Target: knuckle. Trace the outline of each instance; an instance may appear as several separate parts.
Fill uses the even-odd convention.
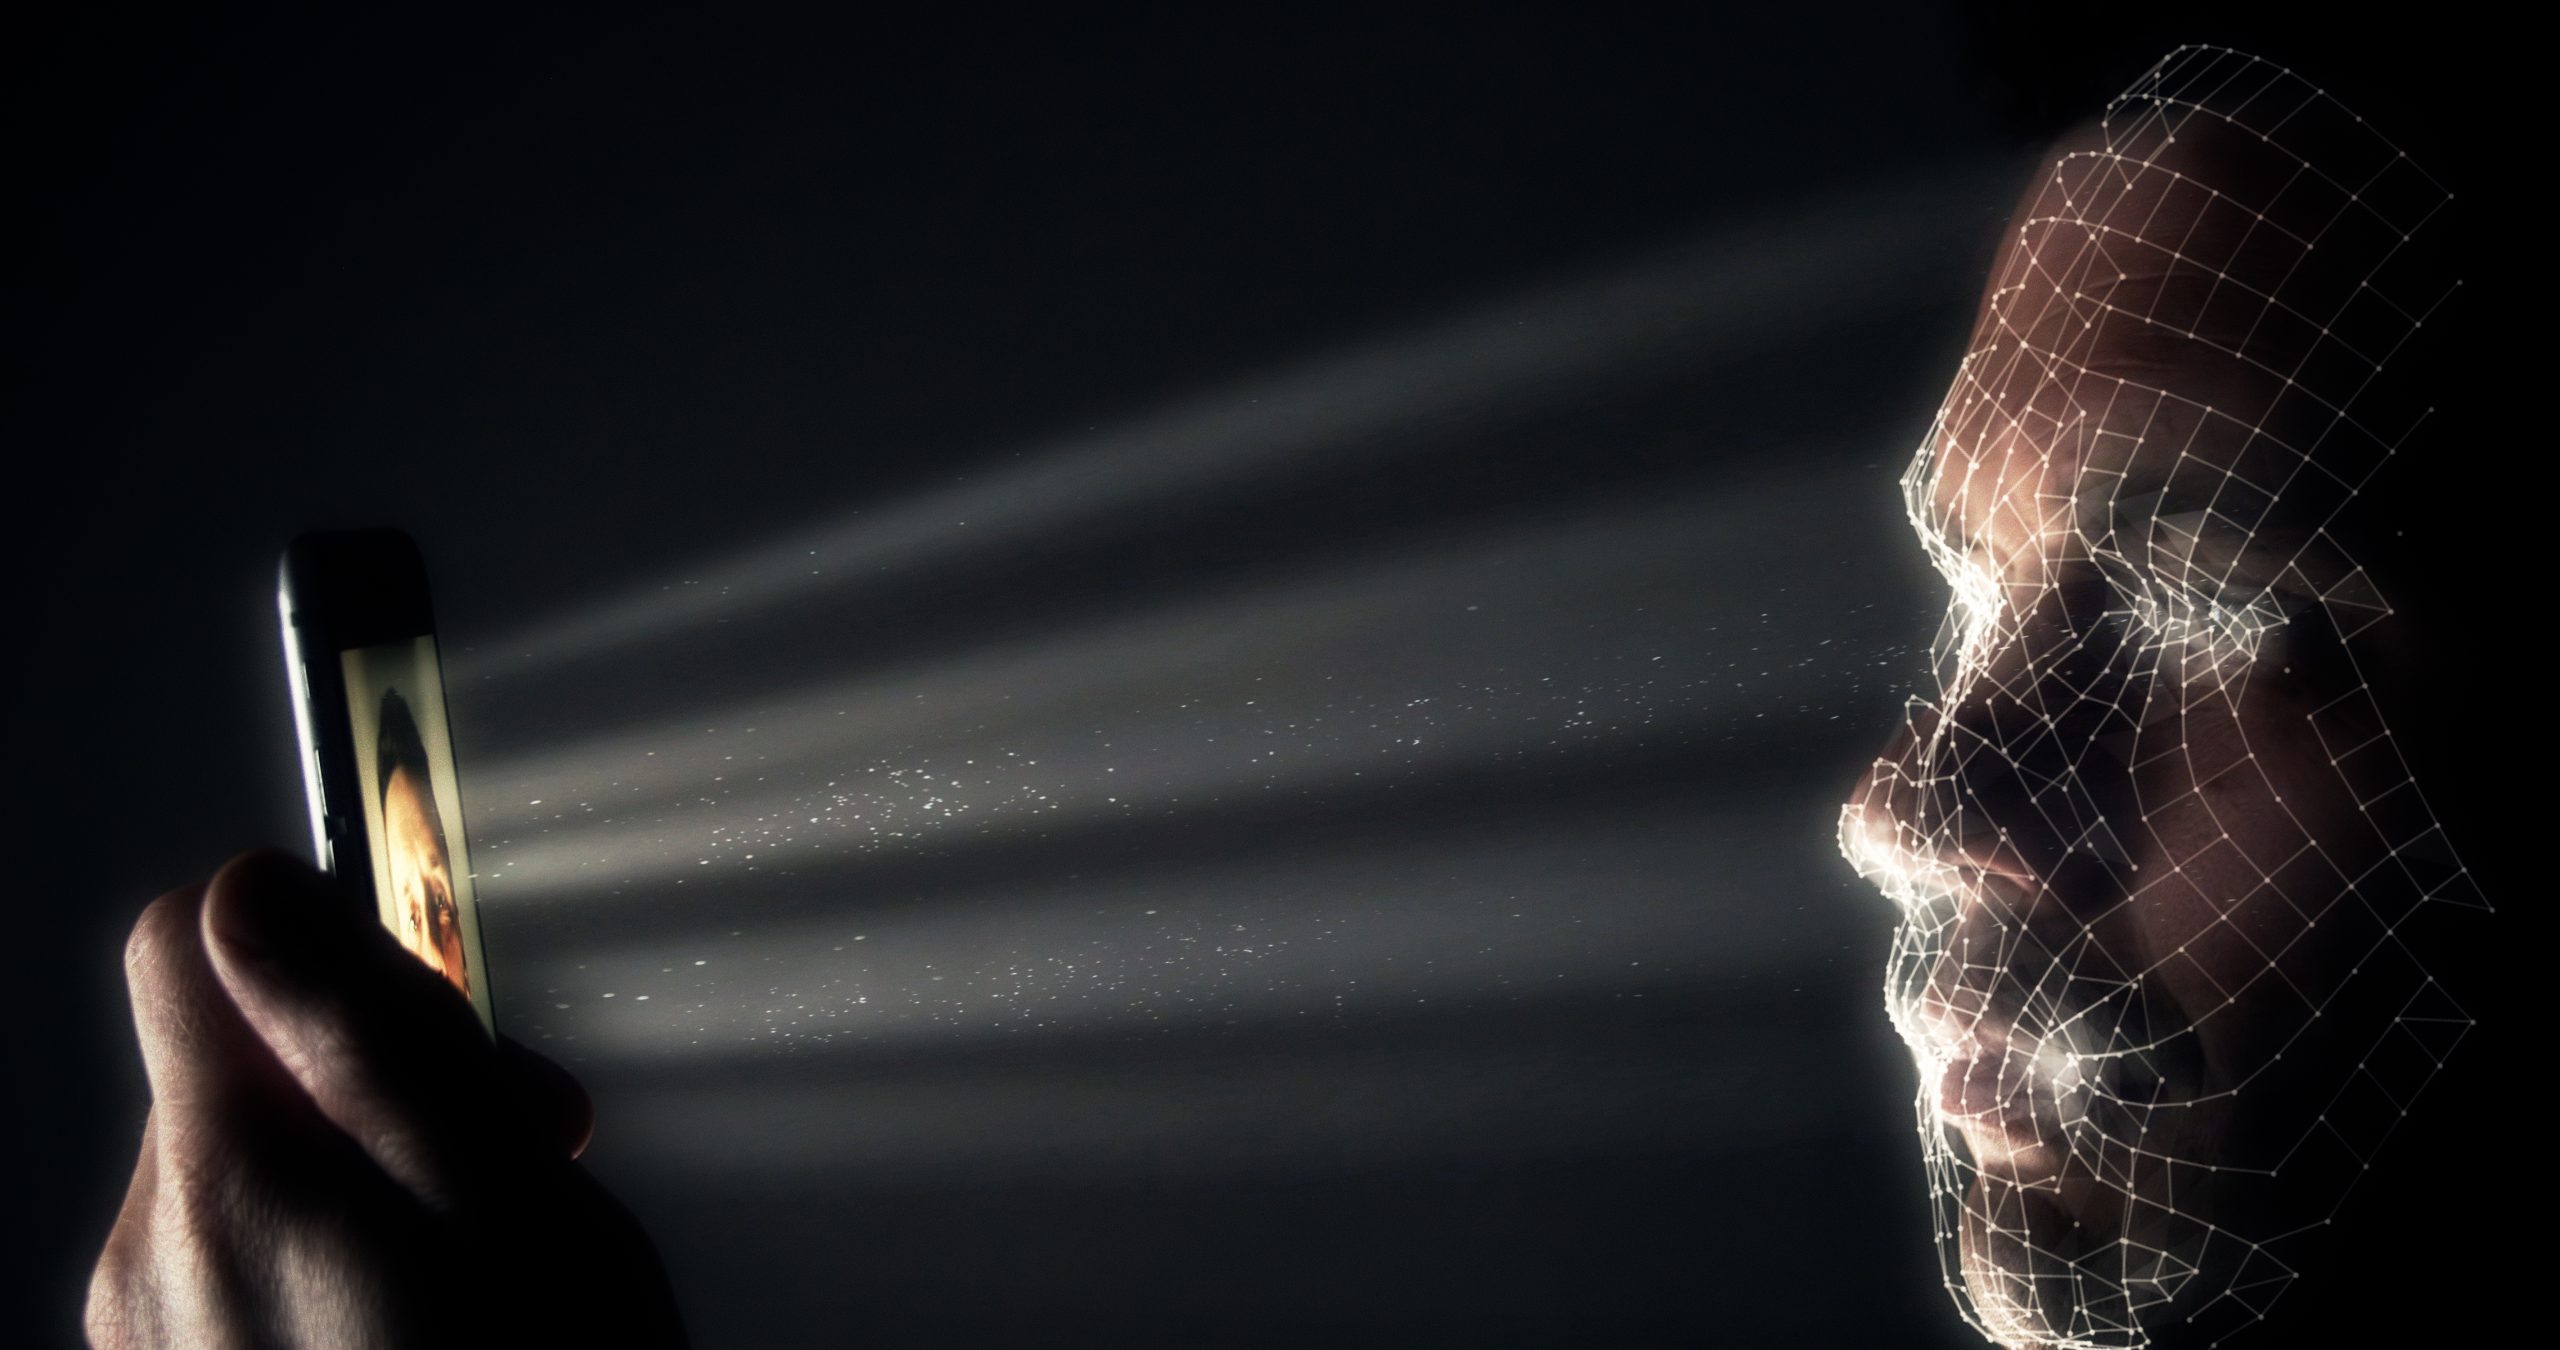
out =
[[[142,1314],[148,1303],[144,1262],[134,1253],[130,1227],[120,1223],[92,1272],[86,1293],[82,1322],[86,1338],[93,1350],[138,1350],[150,1341]]]
[[[155,989],[167,983],[173,964],[193,934],[201,885],[168,892],[147,904],[129,934],[124,951],[124,964],[128,985],[137,992]]]
[[[100,1291],[93,1285],[89,1304],[83,1316],[83,1328],[87,1344],[94,1350],[138,1350],[146,1343],[119,1301],[109,1297],[101,1297]]]

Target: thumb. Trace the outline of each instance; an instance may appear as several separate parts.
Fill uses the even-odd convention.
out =
[[[510,1101],[497,1052],[467,1001],[399,944],[346,889],[291,855],[267,850],[235,858],[208,883],[203,910],[204,941],[215,973],[246,1021],[329,1120],[348,1135],[392,1178],[432,1208],[446,1210],[472,1205],[533,1150],[506,1125]]]

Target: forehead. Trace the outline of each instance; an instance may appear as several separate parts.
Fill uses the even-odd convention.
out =
[[[386,826],[398,834],[428,835],[436,829],[436,819],[427,781],[405,768],[396,771],[385,785],[382,807]]]
[[[1903,485],[1925,541],[2006,563],[2137,531],[2218,536],[2244,548],[2265,534],[2295,536],[2328,518],[2375,464],[2350,409],[2409,316],[2377,335],[2347,321],[2380,305],[2366,284],[2376,257],[2342,227],[2362,217],[2307,195],[2302,160],[2204,122],[2164,141],[2137,125],[2079,132],[2022,197],[2003,236],[1968,350]]]

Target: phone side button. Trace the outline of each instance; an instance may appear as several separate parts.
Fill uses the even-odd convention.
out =
[[[336,853],[347,846],[351,838],[350,823],[343,814],[331,813],[326,818],[325,826],[329,855],[321,860],[323,870],[333,875],[338,871],[335,859]]]

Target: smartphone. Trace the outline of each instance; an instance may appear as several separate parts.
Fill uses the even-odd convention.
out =
[[[415,542],[397,529],[309,533],[292,540],[280,567],[279,609],[316,859],[349,893],[351,903],[368,903],[407,949],[466,995],[491,1035],[494,1017],[424,562]]]

